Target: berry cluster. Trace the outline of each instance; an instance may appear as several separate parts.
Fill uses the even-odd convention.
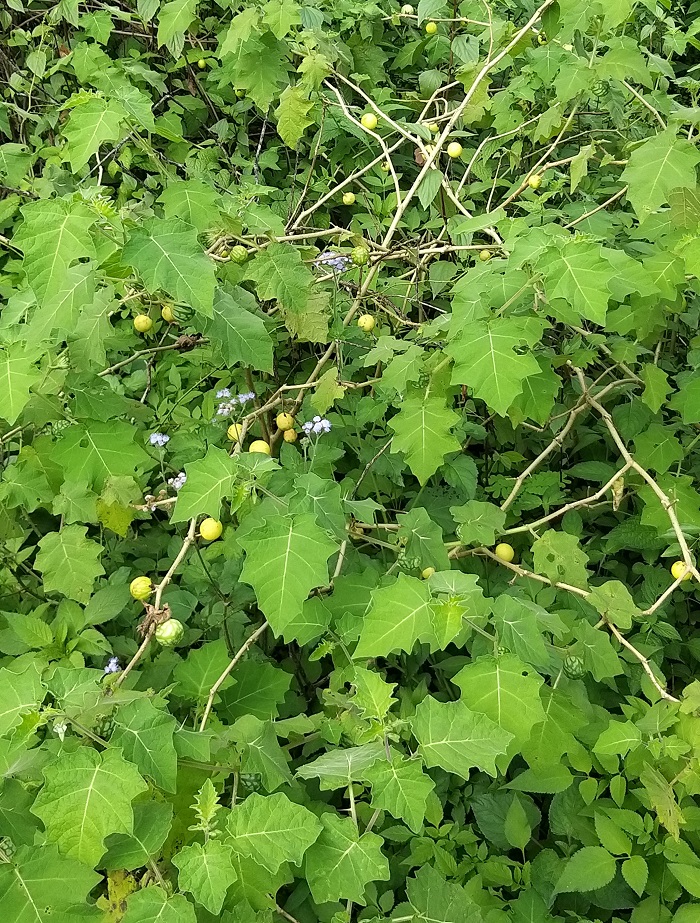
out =
[[[345,272],[352,264],[352,260],[348,257],[332,251],[327,251],[318,257],[314,264],[317,269],[331,269],[336,272],[341,273]]]

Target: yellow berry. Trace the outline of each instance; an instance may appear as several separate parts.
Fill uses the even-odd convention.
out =
[[[421,577],[426,580],[428,579],[436,572],[434,567],[430,566],[424,568],[421,573]]]
[[[401,12],[403,15],[412,16],[414,13],[414,9],[412,5],[406,4],[401,7]]]
[[[296,442],[298,437],[297,433],[295,429],[288,429],[283,432],[283,437],[284,441],[288,443],[292,443]]]
[[[228,427],[227,432],[227,437],[230,441],[235,442],[239,441],[243,430],[242,424],[234,423]]]
[[[383,161],[380,166],[380,169],[384,172],[389,172],[390,170],[390,165],[388,161]]]
[[[375,320],[373,316],[369,314],[363,314],[358,318],[357,325],[363,332],[368,333],[372,332],[375,326]]]
[[[133,325],[136,330],[141,333],[147,332],[152,328],[153,324],[151,317],[145,314],[138,314],[133,321]]]
[[[483,262],[490,260],[492,256],[491,251],[484,249],[479,252],[479,259]]]
[[[219,254],[221,258],[225,259],[229,258],[230,253],[228,249],[222,249]]]
[[[354,193],[350,192],[347,192],[343,194],[342,200],[344,205],[349,206],[354,205],[356,197]]]
[[[429,21],[425,26],[425,30],[426,34],[430,35],[434,35],[438,31],[438,27],[437,23],[433,21]]]
[[[206,68],[207,64],[206,60],[204,58],[200,58],[197,62],[197,65],[200,70],[202,70]]]
[[[515,552],[512,546],[507,543],[499,543],[496,547],[494,552],[497,558],[506,563],[512,562],[515,556]]]
[[[540,174],[533,174],[528,178],[527,182],[529,187],[535,190],[539,189],[542,183],[542,178]]]
[[[373,131],[377,127],[378,123],[378,117],[372,112],[363,114],[360,120],[363,127],[369,130]]]
[[[240,99],[241,98],[245,97],[246,93],[244,89],[236,89],[235,92],[236,97]]]
[[[447,150],[448,156],[454,159],[461,157],[463,150],[462,146],[459,142],[453,141],[448,145]]]
[[[176,319],[174,311],[172,307],[166,304],[161,311],[161,315],[164,320],[169,323],[173,323],[176,322]]]
[[[294,427],[294,418],[290,413],[282,412],[276,416],[276,422],[278,429],[284,432],[290,430]]]
[[[269,455],[271,454],[270,446],[266,441],[262,440],[254,440],[250,445],[248,451],[251,453],[257,453]]]
[[[439,132],[439,126],[435,123],[430,123],[428,126],[429,131],[433,134],[435,134]]]
[[[677,580],[681,577],[683,582],[691,579],[692,575],[684,561],[678,560],[673,563],[671,567],[671,573],[674,579]]]
[[[216,540],[221,536],[223,529],[222,523],[218,520],[211,518],[206,518],[201,523],[199,529],[200,536],[206,541],[210,542]]]
[[[135,599],[140,600],[145,600],[151,593],[153,589],[151,579],[146,576],[139,576],[132,580],[129,588],[131,596]]]

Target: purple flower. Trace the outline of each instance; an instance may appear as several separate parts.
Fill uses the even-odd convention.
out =
[[[303,424],[302,428],[307,436],[314,434],[319,435],[330,432],[332,427],[330,421],[323,419],[318,415],[313,417],[312,421],[309,421]]]
[[[231,393],[229,388],[222,388],[216,392],[216,398],[221,399],[225,398],[227,399],[231,397]]]
[[[335,272],[341,273],[346,271],[352,264],[351,258],[332,251],[328,251],[321,254],[317,259],[314,264],[317,269],[331,269]]]
[[[255,392],[245,392],[238,395],[237,399],[240,404],[244,405],[248,402],[254,400],[256,396]]]
[[[149,441],[151,445],[160,447],[164,447],[170,440],[170,436],[162,433],[154,432],[149,437]]]
[[[167,483],[172,486],[174,490],[179,491],[183,487],[186,482],[187,478],[185,472],[179,472],[176,476],[168,479]]]
[[[104,674],[111,674],[116,673],[121,671],[121,665],[120,667],[119,657],[114,656],[109,659],[108,663],[104,666]]]

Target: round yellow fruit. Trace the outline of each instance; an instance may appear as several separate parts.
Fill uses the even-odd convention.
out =
[[[293,429],[294,425],[294,418],[290,413],[282,412],[276,416],[276,422],[278,429],[284,432]]]
[[[462,146],[458,141],[454,141],[448,144],[447,150],[448,156],[454,159],[461,157],[463,150]]]
[[[291,444],[297,441],[298,435],[294,428],[283,431],[283,437],[284,441]]]
[[[401,7],[401,13],[404,15],[410,16],[414,14],[414,10],[413,6],[409,4],[406,4]]]
[[[209,542],[216,540],[221,536],[223,529],[222,523],[218,520],[211,518],[205,518],[200,524],[199,531],[200,537]]]
[[[388,161],[383,161],[380,166],[380,169],[384,172],[389,172],[390,170],[390,165]]]
[[[139,314],[134,318],[133,323],[135,330],[141,333],[147,332],[152,329],[153,323],[151,317],[145,314]]]
[[[267,455],[271,455],[271,450],[270,446],[266,441],[262,440],[254,440],[250,445],[248,451],[251,453],[258,453]]]
[[[235,92],[236,97],[240,99],[245,97],[246,93],[247,92],[243,89],[236,89]]]
[[[681,577],[683,582],[691,579],[692,575],[684,561],[678,560],[673,563],[671,567],[671,573],[674,579],[677,580]]]
[[[479,252],[479,261],[485,262],[491,259],[492,255],[490,251],[486,249],[484,249]]]
[[[436,572],[434,567],[430,566],[424,568],[421,573],[421,577],[426,580],[428,579]]]
[[[527,181],[528,185],[531,189],[535,190],[539,189],[542,183],[542,178],[540,174],[534,174],[529,177]]]
[[[200,70],[202,70],[206,68],[207,64],[206,60],[202,58],[201,58],[197,61],[197,65]]]
[[[133,579],[129,588],[131,596],[135,599],[140,600],[145,600],[151,593],[153,589],[151,579],[146,576],[140,576]]]
[[[494,552],[497,558],[506,563],[511,563],[516,555],[514,549],[509,543],[499,543],[495,548]]]
[[[344,205],[349,206],[354,205],[356,197],[354,193],[350,192],[347,192],[343,194],[342,200]]]
[[[230,441],[235,442],[239,441],[243,430],[242,424],[234,423],[228,427],[227,432],[227,437]]]
[[[428,126],[429,131],[433,134],[437,134],[439,131],[439,127],[437,123],[430,123]]]
[[[373,316],[369,314],[363,314],[358,318],[357,325],[363,332],[368,333],[372,332],[375,326],[375,320]]]
[[[222,249],[219,254],[221,258],[225,259],[229,258],[230,254],[228,249]]]
[[[361,122],[362,126],[369,130],[373,131],[377,127],[378,123],[377,116],[373,113],[365,113],[361,118]]]
[[[434,35],[438,31],[438,27],[437,23],[433,21],[429,21],[425,27],[425,31],[427,35]]]
[[[166,304],[161,311],[161,315],[163,319],[168,323],[175,323],[176,319],[174,311],[172,307]]]

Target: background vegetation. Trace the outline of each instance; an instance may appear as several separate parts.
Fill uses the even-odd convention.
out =
[[[0,911],[11,923],[301,923],[358,921],[696,923],[700,920],[700,634],[697,623],[700,439],[700,193],[697,187],[700,2],[649,0],[421,0],[415,8],[350,0],[235,2],[230,0],[5,0],[0,48],[0,453]]]

